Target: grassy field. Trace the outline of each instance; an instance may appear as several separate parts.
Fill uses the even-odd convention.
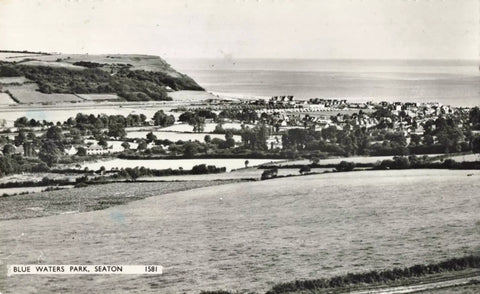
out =
[[[9,94],[5,93],[0,93],[0,105],[5,105],[16,104],[16,102],[11,98]]]
[[[167,168],[176,169],[182,168],[186,170],[192,169],[196,165],[204,164],[209,165],[214,165],[217,167],[225,167],[227,171],[244,167],[245,159],[235,158],[226,158],[222,159],[216,158],[209,158],[201,159],[203,158],[191,159],[122,159],[117,158],[109,160],[94,162],[88,162],[82,165],[82,168],[88,167],[91,170],[98,170],[103,166],[108,170],[115,168],[129,168],[142,167],[153,169],[169,169]],[[248,159],[252,167],[268,163],[270,164],[279,160],[263,159]]]
[[[51,104],[69,102],[80,102],[85,101],[74,94],[46,94],[36,91],[28,89],[24,89],[20,87],[17,88],[10,88],[9,91],[14,98],[20,103],[25,104]]]
[[[32,58],[41,57],[44,55],[34,53],[26,52],[0,52],[0,61],[10,61],[8,62],[15,61],[19,61],[25,58]]]
[[[426,170],[379,171],[338,173],[222,185],[166,194],[161,189],[155,190],[153,184],[126,184],[122,186],[100,186],[77,190],[78,194],[69,196],[59,192],[45,201],[46,208],[57,213],[64,203],[72,203],[71,210],[89,206],[89,200],[94,198],[92,209],[113,205],[105,210],[37,218],[4,220],[0,224],[0,259],[5,264],[41,263],[46,264],[160,264],[165,268],[162,276],[71,276],[53,277],[31,276],[26,279],[20,276],[8,277],[0,286],[4,293],[38,292],[42,293],[61,292],[89,293],[94,292],[197,293],[203,290],[255,291],[261,293],[280,283],[357,273],[407,267],[422,263],[433,263],[480,251],[478,205],[479,175],[467,176],[470,171]],[[22,207],[33,206],[37,198],[33,197],[23,201],[13,201],[2,205],[11,215]],[[121,198],[145,197],[145,193],[158,196],[115,206]],[[105,202],[101,202],[103,195],[110,195]],[[1,266],[0,274],[5,274],[5,266]]]
[[[225,134],[197,133],[192,133],[193,127],[190,127],[190,133],[181,132],[161,131],[153,131],[153,134],[159,139],[167,139],[173,142],[176,142],[180,140],[185,141],[193,141],[197,140],[203,142],[206,135],[210,135],[211,139],[217,138],[220,139],[225,140]],[[133,132],[128,132],[126,137],[134,139],[137,138],[146,138],[146,135],[150,132],[144,131],[135,131]],[[241,142],[241,136],[237,135],[233,135],[233,139],[237,142]]]
[[[225,182],[205,181],[196,181],[194,182],[166,182],[144,183],[118,183],[99,185],[80,188],[69,189],[68,191],[53,191],[10,196],[0,197],[0,220],[29,218],[76,212],[85,212],[104,209],[112,206],[125,204],[132,201],[138,200],[157,195],[203,187],[221,184]],[[33,191],[38,190],[43,190],[47,187],[34,187],[29,189]]]
[[[212,174],[190,175],[186,175],[170,176],[142,178],[142,180],[151,181],[155,180],[172,181],[188,181],[211,180],[218,180],[249,179],[260,180],[264,169],[250,168],[241,168],[234,171],[224,173]],[[300,175],[298,167],[293,169],[278,169],[278,176],[283,176]],[[312,168],[311,172],[319,173],[333,170],[330,168]]]
[[[121,98],[116,94],[78,94],[76,95],[82,99],[89,101],[103,101],[114,100],[118,100]]]
[[[126,54],[95,55],[87,54],[52,54],[46,55],[23,53],[4,53],[0,53],[0,60],[11,62],[22,62],[26,59],[33,59],[35,60],[24,62],[25,64],[38,65],[58,66],[63,67],[83,69],[83,67],[73,65],[75,62],[84,61],[94,62],[102,64],[131,64],[133,70],[164,71],[174,77],[178,77],[180,74],[170,68],[164,60],[157,56]]]
[[[26,78],[27,77],[21,76],[19,77],[0,77],[0,84],[7,84],[5,85],[12,84],[23,84],[27,82],[32,82]]]
[[[201,102],[205,102],[206,100],[215,99],[220,99],[220,98],[205,91],[199,91],[183,90],[181,91],[169,92],[168,95],[170,97],[175,101],[182,101]]]
[[[447,287],[445,288],[421,291],[420,293],[425,294],[476,294],[480,293],[480,282],[474,282],[477,280],[472,280],[472,282],[466,285],[457,286],[451,287]]]
[[[70,63],[65,62],[49,61],[37,60],[34,60],[30,61],[22,62],[19,64],[34,66],[40,66],[53,67],[66,68],[76,70],[81,70],[86,69],[83,67],[74,65]]]
[[[186,132],[192,132],[193,128],[193,127],[185,123],[179,123],[163,128],[161,128],[161,131]],[[243,124],[237,123],[223,123],[222,126],[225,129],[233,129],[240,130],[242,125]],[[203,132],[208,133],[212,132],[214,131],[217,124],[215,123],[206,123]],[[256,125],[249,124],[245,124],[245,127],[253,128]]]

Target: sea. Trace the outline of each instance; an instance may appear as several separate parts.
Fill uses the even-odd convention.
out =
[[[223,59],[166,59],[175,69],[189,75],[208,91],[221,96],[255,99],[281,95],[292,95],[301,100],[312,98],[341,98],[353,102],[375,101],[406,102],[438,102],[442,104],[460,107],[471,107],[480,105],[480,60],[325,60],[303,59],[238,59],[227,58]]]

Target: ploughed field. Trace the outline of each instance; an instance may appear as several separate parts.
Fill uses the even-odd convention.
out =
[[[42,263],[47,264],[160,264],[164,266],[164,274],[160,276],[95,276],[16,276],[0,279],[0,289],[5,293],[36,293],[63,292],[86,293],[127,292],[174,293],[216,289],[265,291],[275,283],[332,276],[352,272],[359,272],[433,262],[480,251],[480,184],[478,171],[444,170],[391,170],[335,173],[215,186],[157,196],[100,211],[18,220],[9,220],[0,222],[0,274],[5,278],[6,264]]]

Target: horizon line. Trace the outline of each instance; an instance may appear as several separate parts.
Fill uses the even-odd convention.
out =
[[[155,53],[140,53],[136,52],[130,53],[113,52],[105,53],[106,52],[98,53],[91,53],[87,52],[79,53],[72,53],[57,51],[38,51],[30,50],[0,49],[0,53],[17,53],[40,54],[48,54],[53,55],[57,54],[74,55],[136,55],[157,56],[166,59],[185,59],[183,60],[194,59],[239,60],[253,60],[257,59],[280,60],[320,60],[343,61],[359,60],[364,61],[471,61],[480,62],[480,56],[476,58],[440,57],[442,58],[412,58],[390,57],[380,57],[376,58],[368,57],[335,57],[331,58],[323,57],[265,57],[261,56],[251,57],[211,56],[174,56],[162,55]]]

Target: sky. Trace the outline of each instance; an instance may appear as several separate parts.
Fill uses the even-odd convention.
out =
[[[131,53],[159,55],[166,58],[307,58],[330,59],[354,58],[371,59],[478,59],[480,54],[480,1],[475,0],[254,0],[46,0],[0,0],[0,49],[92,54],[111,53]]]

